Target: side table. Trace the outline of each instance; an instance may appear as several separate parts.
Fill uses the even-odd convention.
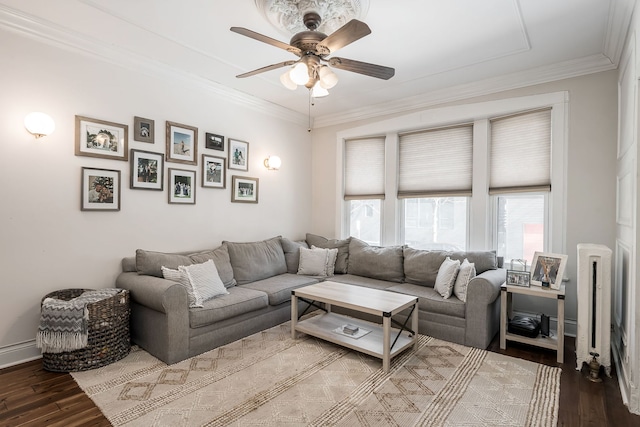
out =
[[[564,357],[564,315],[565,285],[561,285],[559,290],[543,288],[535,286],[527,287],[523,287],[503,284],[501,287],[501,303],[500,344],[500,349],[506,349],[506,340],[518,342],[549,349],[557,351],[557,363],[563,363]],[[508,319],[512,317],[512,298],[513,294],[521,294],[545,298],[557,299],[557,331],[553,331],[552,336],[547,337],[539,336],[535,338],[531,338],[511,333],[508,332]]]

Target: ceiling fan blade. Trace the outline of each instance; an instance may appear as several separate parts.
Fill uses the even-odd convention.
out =
[[[287,61],[267,66],[248,72],[235,76],[238,78],[243,78],[251,76],[276,69],[295,64],[298,61],[296,61],[290,60],[292,61]]]
[[[336,57],[328,59],[329,65],[333,67],[378,78],[387,80],[394,76],[395,72],[394,68],[348,59]]]
[[[328,36],[317,45],[316,48],[317,52],[321,55],[327,55],[336,51],[341,48],[350,44],[371,33],[371,31],[367,24],[353,18],[352,20]]]
[[[295,47],[285,43],[261,34],[245,28],[241,27],[231,27],[230,30],[237,33],[245,36],[271,45],[285,50],[290,52],[300,57],[302,54],[301,50]]]

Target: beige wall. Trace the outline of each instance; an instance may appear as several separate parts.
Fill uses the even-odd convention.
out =
[[[70,287],[100,288],[113,286],[123,257],[134,255],[136,248],[163,251],[174,251],[216,247],[224,240],[241,241],[257,240],[279,235],[300,239],[311,227],[311,147],[307,127],[241,106],[213,91],[193,86],[183,80],[142,74],[82,54],[25,38],[11,32],[0,31],[2,67],[0,83],[0,180],[2,187],[0,206],[0,257],[2,269],[0,307],[0,367],[36,355],[34,345],[41,297],[52,290]],[[182,123],[199,128],[198,167],[166,162],[164,167],[197,170],[196,205],[168,205],[167,181],[163,192],[129,189],[129,162],[74,156],[74,118],[76,114],[133,126],[133,116],[155,119],[156,143],[135,142],[129,136],[129,148],[165,153],[165,120]],[[201,188],[201,153],[227,156],[222,152],[204,149],[204,132],[211,132],[249,142],[249,172],[228,171],[227,190]],[[80,179],[82,166],[121,170],[122,208],[120,212],[80,212]],[[231,174],[259,177],[259,205],[231,203],[230,179]],[[51,136],[38,140],[24,130],[23,119],[30,111],[45,111],[54,118],[57,128]],[[261,163],[270,153],[282,157],[283,165],[279,171],[267,171]]]
[[[613,248],[615,240],[616,148],[617,129],[617,71],[610,71],[475,98],[446,105],[456,105],[563,91],[569,91],[569,120],[567,158],[567,199],[565,244],[569,258],[566,275],[570,279],[567,284],[566,317],[570,322],[568,328],[571,332],[571,320],[576,320],[576,247],[578,243],[598,243]],[[337,172],[335,168],[337,152],[336,134],[341,131],[393,117],[386,116],[375,119],[316,129],[312,132],[313,190],[312,228],[315,233],[328,236],[335,236],[339,227],[336,211],[340,198],[336,196],[338,186],[336,180]],[[543,312],[556,313],[552,302],[522,299],[516,302],[516,308],[534,313]]]

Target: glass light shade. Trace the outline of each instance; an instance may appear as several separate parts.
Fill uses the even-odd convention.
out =
[[[317,98],[326,96],[329,94],[328,90],[321,86],[320,81],[319,81],[313,86],[312,91],[312,97]]]
[[[281,159],[277,156],[273,155],[264,160],[264,165],[270,170],[278,170],[282,164]]]
[[[319,69],[320,85],[325,89],[331,89],[336,85],[338,81],[338,77],[328,66],[324,65]]]
[[[292,90],[296,90],[297,88],[297,84],[291,80],[290,75],[290,70],[288,70],[280,76],[280,80],[284,87],[285,86],[287,89]]]
[[[27,115],[24,120],[24,124],[27,130],[37,138],[49,135],[55,130],[55,123],[53,119],[48,115],[44,113],[38,112],[32,112]]]
[[[309,74],[307,65],[303,62],[300,62],[291,69],[290,74],[290,79],[298,85],[302,85],[306,84],[309,80]]]

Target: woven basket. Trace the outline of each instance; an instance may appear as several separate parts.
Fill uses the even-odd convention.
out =
[[[43,366],[46,370],[56,372],[66,372],[83,371],[101,367],[121,359],[130,352],[130,343],[129,320],[130,313],[129,302],[129,291],[123,289],[115,296],[86,305],[89,311],[88,330],[88,344],[86,348],[60,353],[43,353]],[[43,297],[42,302],[46,298],[52,298],[67,301],[77,297],[89,289],[66,289],[53,292]]]

